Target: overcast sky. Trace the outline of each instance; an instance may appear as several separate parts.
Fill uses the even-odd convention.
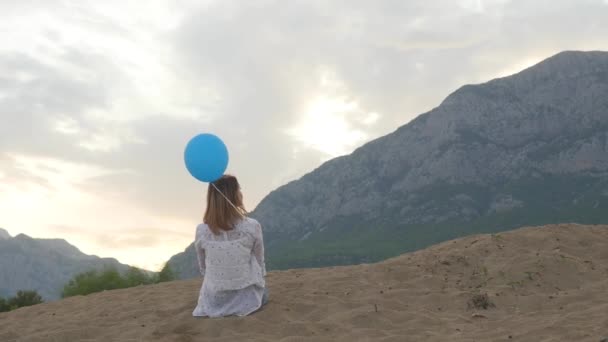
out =
[[[116,257],[122,262],[157,270],[170,256],[186,248],[203,213],[205,187],[188,176],[183,164],[183,150],[190,137],[203,132],[217,133],[226,143],[232,156],[228,171],[238,176],[244,190],[246,204],[250,210],[271,190],[308,172],[332,157],[347,154],[366,142],[391,132],[436,105],[459,86],[509,75],[563,50],[608,50],[608,0],[453,0],[235,1],[168,0],[164,1],[0,0],[0,225],[12,234],[64,238],[88,254]]]

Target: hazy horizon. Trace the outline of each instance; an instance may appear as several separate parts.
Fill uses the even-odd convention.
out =
[[[123,263],[154,270],[193,241],[194,230],[203,213],[205,185],[192,179],[185,169],[182,159],[184,146],[193,135],[207,131],[219,135],[228,145],[231,160],[227,171],[240,177],[247,207],[251,210],[272,190],[313,170],[326,160],[349,153],[365,143],[389,133],[436,106],[457,87],[510,75],[564,50],[608,50],[608,0],[560,1],[537,1],[483,0],[395,2],[344,1],[293,3],[274,1],[255,2],[166,0],[142,4],[137,1],[22,2],[0,4],[0,111],[0,226],[13,236],[23,233],[34,238],[63,238],[85,253],[115,258]]]

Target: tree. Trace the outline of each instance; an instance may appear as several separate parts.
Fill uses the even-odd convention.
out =
[[[10,310],[10,308],[8,304],[7,300],[1,297],[0,298],[0,312],[5,312]]]
[[[79,295],[85,295],[106,290],[118,289],[127,287],[125,279],[122,278],[119,272],[115,269],[109,268],[100,273],[100,272],[94,270],[78,274],[67,284],[63,287],[62,296],[64,298]]]
[[[158,275],[157,281],[158,283],[162,282],[166,282],[175,280],[175,275],[168,263],[166,263]]]
[[[9,299],[8,302],[8,307],[12,310],[22,307],[30,306],[43,303],[44,302],[41,296],[35,291],[18,291],[16,296]]]
[[[85,295],[106,290],[118,289],[150,284],[157,282],[157,277],[151,276],[139,269],[131,266],[123,276],[115,269],[107,269],[101,272],[93,270],[76,275],[69,283],[64,286],[62,293],[62,298],[79,295]]]
[[[128,271],[126,272],[125,277],[126,286],[129,287],[151,284],[155,282],[155,280],[153,277],[149,276],[140,269],[134,267],[130,267]]]

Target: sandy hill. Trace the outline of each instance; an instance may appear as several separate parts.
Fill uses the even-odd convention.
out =
[[[191,317],[200,284],[199,280],[180,281],[76,297],[0,314],[0,341],[105,341],[372,341],[600,341],[608,336],[608,226],[590,226],[565,224],[521,229],[493,235],[477,235],[443,243],[376,264],[273,272],[267,277],[272,301],[261,311],[246,318],[196,319]],[[475,294],[487,294],[495,307],[486,310],[469,306]]]

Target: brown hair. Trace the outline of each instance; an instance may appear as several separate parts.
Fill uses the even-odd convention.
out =
[[[240,186],[236,177],[229,175],[225,175],[214,182],[209,184],[207,194],[207,206],[203,221],[211,230],[215,234],[219,234],[222,230],[227,231],[233,229],[236,222],[245,217],[246,211],[242,201],[242,196],[240,192]],[[221,191],[221,194],[217,191]]]

